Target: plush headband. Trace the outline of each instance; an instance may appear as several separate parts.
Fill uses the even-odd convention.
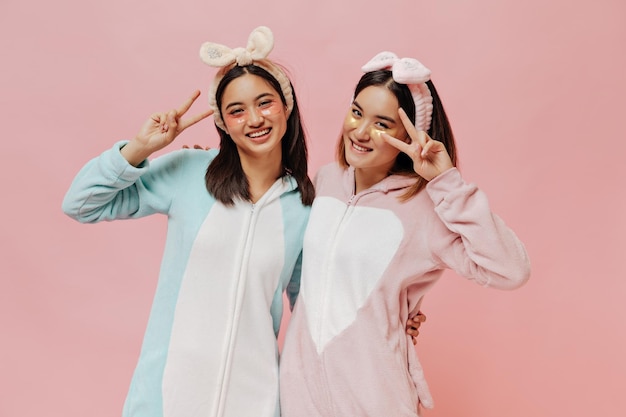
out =
[[[415,125],[418,130],[428,131],[431,123],[433,106],[432,105],[432,97],[430,91],[425,83],[430,79],[430,70],[414,58],[398,58],[393,52],[381,52],[374,57],[361,68],[363,72],[370,72],[378,70],[391,70],[393,80],[398,83],[407,85],[412,95],[416,107]]]
[[[209,91],[209,105],[214,111],[213,116],[215,124],[224,131],[226,130],[221,114],[216,101],[216,93],[217,87],[226,73],[235,66],[255,65],[264,69],[274,77],[279,83],[286,102],[288,117],[293,108],[293,93],[289,79],[282,69],[266,58],[272,49],[274,44],[273,34],[269,28],[262,26],[253,30],[249,37],[246,48],[240,48],[231,49],[223,45],[210,42],[205,42],[200,49],[200,56],[203,62],[210,66],[220,68],[215,77]]]

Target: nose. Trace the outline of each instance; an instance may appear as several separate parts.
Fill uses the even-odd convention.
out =
[[[365,142],[366,141],[370,139],[370,127],[368,123],[364,121],[360,121],[357,125],[354,132],[354,137],[359,141]]]
[[[264,121],[264,117],[260,110],[255,108],[256,109],[252,109],[249,113],[248,124],[251,126],[258,126],[262,125]]]

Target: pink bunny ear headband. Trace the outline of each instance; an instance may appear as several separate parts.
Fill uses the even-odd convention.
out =
[[[279,82],[287,107],[287,117],[291,113],[293,106],[293,94],[291,84],[286,74],[270,60],[266,58],[272,49],[274,44],[273,34],[269,28],[261,26],[253,30],[250,34],[246,48],[231,49],[223,45],[210,42],[205,42],[200,49],[200,59],[210,66],[220,68],[214,79],[209,91],[209,105],[214,111],[213,117],[216,125],[226,132],[226,128],[216,101],[216,93],[217,87],[226,73],[235,66],[244,66],[253,64],[266,70]]]
[[[398,58],[394,53],[385,51],[378,54],[374,57],[361,68],[363,72],[367,73],[379,70],[391,70],[393,80],[400,84],[405,84],[409,88],[415,103],[416,110],[415,121],[415,125],[418,130],[428,131],[431,123],[433,106],[432,105],[432,97],[430,91],[425,83],[430,79],[431,71],[417,60],[412,58]]]

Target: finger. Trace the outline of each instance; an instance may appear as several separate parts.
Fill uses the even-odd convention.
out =
[[[189,149],[189,146],[187,145],[182,145],[182,148],[185,149]]]
[[[441,142],[440,142],[430,139],[423,148],[421,154],[422,157],[426,159],[426,158],[429,154],[433,154],[438,152],[440,151],[442,146]]]
[[[423,313],[420,312],[415,316],[413,318],[414,321],[424,322],[426,321],[426,317]]]
[[[164,126],[166,122],[166,114],[164,113],[153,113],[150,117],[154,127],[158,127],[159,132],[164,132]]]
[[[177,119],[176,121],[177,115],[177,110],[170,110],[167,114],[164,123],[162,124],[161,131],[167,135],[168,137],[172,138],[176,135]]]
[[[412,150],[411,146],[407,143],[386,133],[382,132],[381,137],[390,145],[403,152],[407,154],[411,154]]]
[[[433,144],[432,146],[432,141],[430,141],[423,147],[421,152],[420,154],[422,158],[427,159],[428,159],[427,156],[432,152]]]
[[[206,111],[188,119],[186,119],[180,123],[180,131],[181,131],[195,124],[208,117],[214,113],[212,109]]]
[[[411,121],[402,108],[399,108],[398,113],[403,124],[407,132],[413,141],[417,143],[421,146],[424,146],[426,143],[426,136],[424,131],[418,131]]]
[[[408,320],[407,322],[407,326],[409,326],[413,328],[419,328],[422,322],[417,316],[413,318]]]
[[[381,137],[389,144],[407,155],[415,161],[418,159],[422,149],[419,144],[407,143],[403,141],[389,135],[385,133],[381,133]]]
[[[419,333],[419,331],[417,329],[413,328],[408,328],[406,331],[406,333],[414,337],[418,335]]]
[[[409,328],[408,328],[407,332],[419,332],[419,328],[421,324],[422,323],[417,323],[419,324],[413,325]],[[410,333],[413,334],[415,333]]]
[[[200,90],[197,90],[178,108],[177,112],[179,117],[185,114],[200,95],[201,94]]]
[[[163,120],[162,113],[153,113],[150,117],[153,122],[160,125],[162,118]]]
[[[416,319],[409,319],[407,322],[406,327],[407,331],[418,331],[422,323],[422,322]]]

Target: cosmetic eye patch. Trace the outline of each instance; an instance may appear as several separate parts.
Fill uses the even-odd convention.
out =
[[[282,103],[276,102],[272,102],[267,105],[262,107],[261,111],[260,112],[264,117],[275,115],[279,113],[283,108]]]
[[[346,117],[344,122],[344,126],[349,129],[358,129],[361,121],[351,114]],[[382,126],[378,126],[375,124],[371,124],[373,125],[368,126],[367,132],[370,138],[380,138],[380,134],[385,130]]]
[[[250,114],[249,110],[243,110],[232,113],[225,113],[225,123],[230,126],[236,126],[248,121]],[[260,109],[254,110],[263,117],[270,117],[274,115],[279,114],[283,107],[277,102],[270,102],[262,105]]]

